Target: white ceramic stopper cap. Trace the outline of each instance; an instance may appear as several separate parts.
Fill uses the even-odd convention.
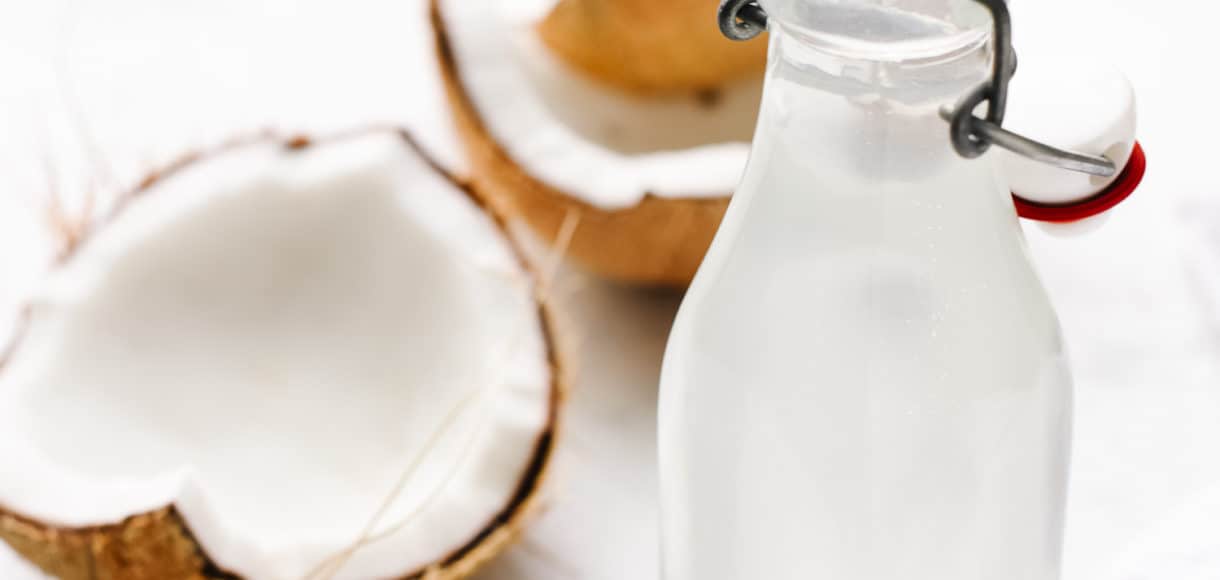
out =
[[[1018,71],[1011,83],[1005,128],[1035,140],[1057,147],[1086,154],[1103,155],[1116,163],[1120,174],[1130,158],[1134,146],[1137,120],[1134,90],[1126,76],[1103,58],[1042,52],[1023,52],[1018,48],[1019,60]],[[1012,191],[1019,196],[1033,202],[1058,205],[1076,202],[1095,196],[1114,182],[1118,175],[1104,178],[1058,168],[997,148],[1002,158],[1002,166]]]

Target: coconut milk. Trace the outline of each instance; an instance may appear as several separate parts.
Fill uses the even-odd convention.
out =
[[[938,110],[987,78],[987,20],[965,0],[773,0],[763,4],[771,15],[771,57],[764,100],[748,171],[673,328],[663,370],[660,421],[664,572],[666,580],[1052,580],[1058,577],[1069,433],[1070,385],[1055,314],[1028,260],[1011,199],[990,154],[972,161],[956,156]]]

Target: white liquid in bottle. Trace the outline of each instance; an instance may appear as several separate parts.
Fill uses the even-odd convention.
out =
[[[998,176],[993,153],[970,161],[951,150],[948,127],[936,112],[987,78],[989,59],[987,13],[968,0],[763,0],[771,19],[771,63],[751,162],[710,253],[683,304],[670,339],[663,371],[660,422],[664,571],[666,580],[1051,580],[1058,577],[1069,436],[1070,385],[1056,317],[1029,262],[1009,192]]]

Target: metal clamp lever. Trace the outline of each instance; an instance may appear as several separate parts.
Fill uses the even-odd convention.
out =
[[[732,40],[741,41],[753,39],[766,30],[768,17],[756,0],[721,0],[718,12],[718,24],[723,35]]]
[[[951,109],[942,110],[940,115],[950,122],[952,145],[959,155],[966,158],[975,158],[986,152],[993,144],[1028,158],[1065,169],[1103,177],[1110,177],[1118,174],[1118,168],[1114,162],[1106,157],[1063,150],[1009,131],[1002,127],[1006,110],[1009,82],[1016,69],[1016,58],[1012,46],[1012,23],[1005,0],[975,0],[988,8],[994,23],[993,40],[995,48],[991,79],[968,94]],[[752,39],[767,29],[768,16],[756,0],[722,0],[718,11],[718,23],[723,34],[730,39],[741,41]],[[973,112],[984,101],[988,106],[986,118],[976,117]]]

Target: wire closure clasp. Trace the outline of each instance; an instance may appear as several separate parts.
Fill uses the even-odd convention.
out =
[[[941,111],[951,126],[951,141],[957,153],[966,158],[975,158],[983,154],[994,144],[1028,158],[1070,170],[1103,177],[1112,177],[1119,171],[1114,162],[1108,158],[1063,150],[1008,131],[1002,127],[1006,110],[1009,83],[1016,70],[1017,59],[1012,45],[1012,29],[1011,18],[1005,0],[975,0],[988,8],[991,13],[994,25],[993,38],[994,53],[991,79],[966,95],[952,110]],[[988,104],[985,118],[976,117],[974,112],[983,101]]]
[[[1105,157],[1063,150],[1009,131],[1002,127],[1006,111],[1009,83],[1016,70],[1017,59],[1012,45],[1012,23],[1005,0],[976,0],[990,11],[994,25],[993,37],[994,55],[991,79],[964,96],[953,108],[942,109],[941,114],[950,124],[950,138],[955,151],[964,158],[978,158],[994,145],[1031,159],[1069,170],[1104,177],[1111,177],[1118,173],[1117,164]],[[730,39],[741,41],[752,39],[766,30],[768,17],[756,0],[721,0],[718,15],[718,23],[723,34]],[[984,101],[987,105],[986,117],[981,118],[973,113]]]
[[[756,0],[721,0],[718,15],[718,24],[723,35],[732,40],[741,41],[753,39],[767,29],[767,15]]]

